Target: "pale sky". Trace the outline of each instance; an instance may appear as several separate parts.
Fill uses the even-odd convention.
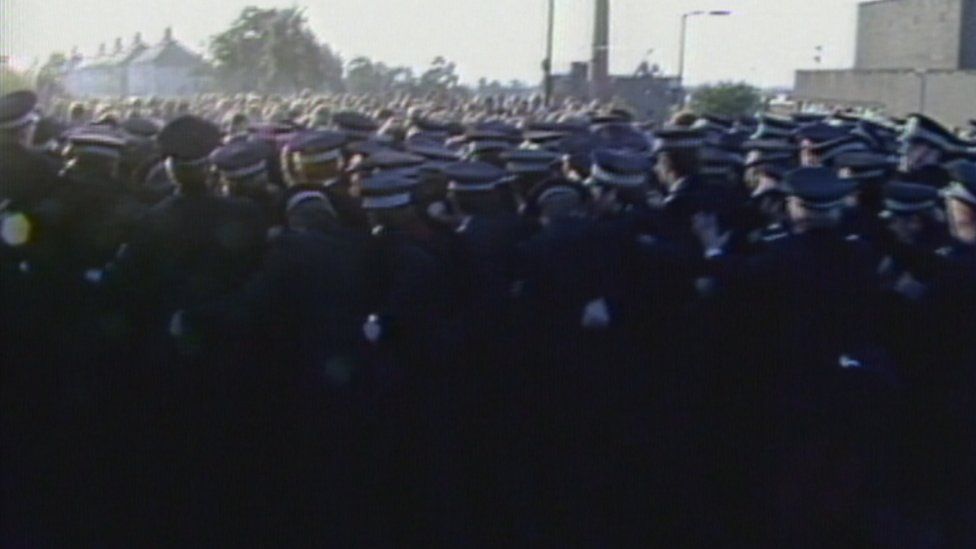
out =
[[[166,26],[173,26],[175,38],[201,52],[208,38],[227,27],[244,6],[276,7],[306,5],[310,24],[320,39],[329,43],[347,59],[362,54],[389,64],[423,67],[439,54],[456,62],[464,82],[474,82],[481,76],[505,81],[515,78],[534,83],[541,79],[541,61],[544,55],[547,0],[299,0],[295,2],[267,0],[0,0],[0,40],[4,54],[11,55],[13,63],[28,67],[34,58],[45,59],[51,51],[67,51],[77,45],[85,55],[94,53],[102,41],[110,47],[120,35],[126,43],[139,31],[148,42],[159,41]],[[611,0],[611,69],[616,73],[631,73],[651,48],[649,60],[673,74],[677,66],[680,13],[693,10],[728,9],[735,13],[730,17],[700,17],[689,21],[686,80],[691,83],[731,79],[745,80],[761,86],[791,85],[795,68],[813,68],[814,47],[824,46],[822,68],[849,67],[853,62],[858,0]],[[592,36],[593,0],[556,0],[556,20],[554,65],[558,73],[567,70],[571,61],[588,59]]]

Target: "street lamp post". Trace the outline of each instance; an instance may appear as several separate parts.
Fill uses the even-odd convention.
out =
[[[678,86],[682,93],[681,106],[685,106],[684,79],[685,56],[687,31],[687,22],[690,17],[705,15],[712,16],[729,16],[733,12],[726,10],[716,10],[712,11],[695,11],[682,14],[681,19],[679,51],[678,78]]]

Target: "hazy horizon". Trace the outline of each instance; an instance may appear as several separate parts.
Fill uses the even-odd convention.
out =
[[[462,0],[413,0],[408,4],[398,0],[331,0],[327,2],[287,2],[240,0],[145,0],[128,2],[88,0],[81,4],[64,0],[0,0],[2,48],[16,66],[28,67],[35,59],[42,63],[52,51],[68,52],[75,45],[86,55],[94,54],[101,42],[110,48],[118,36],[128,43],[138,31],[147,42],[158,42],[167,26],[172,27],[176,39],[204,54],[209,38],[229,26],[244,6],[276,7],[305,6],[309,23],[319,39],[329,44],[347,60],[362,54],[388,64],[423,68],[438,54],[456,62],[463,81],[471,84],[481,77],[506,81],[516,79],[535,84],[541,79],[541,62],[544,56],[547,0],[495,0],[487,3]],[[820,68],[848,67],[853,63],[857,0],[700,0],[611,0],[611,70],[618,74],[629,74],[645,59],[668,73],[676,72],[680,14],[689,10],[732,9],[732,17],[700,17],[689,22],[686,81],[690,84],[722,80],[744,80],[760,86],[791,86],[794,69],[818,67],[813,60],[817,44],[825,48]],[[589,59],[592,34],[593,0],[556,0],[556,18],[554,64],[556,72],[565,72],[572,61]]]

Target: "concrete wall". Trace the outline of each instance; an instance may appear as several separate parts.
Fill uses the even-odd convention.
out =
[[[966,126],[968,120],[976,116],[976,71],[936,71],[923,74],[905,70],[872,71],[850,70],[829,71],[801,71],[797,73],[794,99],[828,105],[851,105],[876,108],[890,115],[898,116],[921,111],[950,125]]]
[[[664,121],[670,113],[671,108],[676,104],[680,97],[680,93],[675,93],[677,86],[676,79],[666,78],[614,77],[612,81],[613,100],[625,103],[635,110],[639,120],[652,120],[659,123]]]
[[[976,34],[970,34],[964,37],[963,30],[972,31],[972,26],[963,24],[964,6],[968,12],[976,0],[883,0],[859,5],[857,48],[855,67],[859,69],[945,69],[976,68],[976,65],[963,66],[963,43],[969,47]]]

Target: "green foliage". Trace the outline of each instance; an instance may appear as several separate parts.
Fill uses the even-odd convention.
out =
[[[436,94],[458,89],[460,85],[460,79],[456,72],[456,65],[442,57],[437,56],[429,67],[418,78],[410,67],[398,66],[391,67],[381,62],[375,62],[366,57],[360,56],[351,60],[346,68],[345,86],[348,91],[355,93],[373,93],[404,92],[418,94]]]
[[[762,103],[762,97],[758,89],[746,83],[723,82],[713,85],[703,85],[696,90],[692,98],[691,107],[697,113],[718,115],[728,117],[735,117],[752,114],[760,108]]]
[[[447,61],[444,57],[438,56],[433,60],[431,65],[421,76],[418,83],[419,91],[424,93],[439,92],[445,92],[457,88],[459,84],[459,77],[456,73],[456,67],[455,63]]]
[[[283,9],[263,9],[251,6],[244,9],[229,29],[213,37],[210,44],[210,52],[216,63],[218,73],[226,85],[233,82],[233,87],[253,89],[264,92],[295,92],[305,88],[319,89],[325,86],[338,87],[341,83],[342,60],[326,45],[320,44],[308,25],[303,10],[294,7]]]
[[[22,73],[18,72],[7,66],[0,66],[0,95],[20,90],[29,89],[33,89],[33,86],[28,76]]]
[[[345,87],[349,91],[355,93],[379,93],[391,91],[411,91],[416,84],[416,80],[411,69],[407,67],[390,67],[381,62],[374,62],[365,56],[360,56],[351,60],[346,69]]]

